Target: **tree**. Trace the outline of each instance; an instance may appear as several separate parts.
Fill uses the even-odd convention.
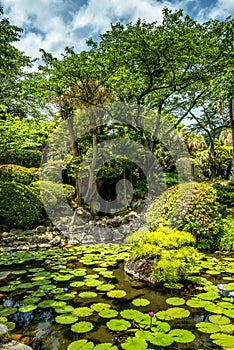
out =
[[[26,75],[25,69],[31,67],[32,61],[31,59],[14,47],[13,43],[18,41],[23,30],[11,24],[8,19],[4,18],[3,8],[0,7],[0,40],[1,44],[0,55],[0,78],[1,82],[0,93],[0,118],[5,118],[5,112],[15,115],[25,116],[27,109],[29,93],[23,84],[23,80]]]

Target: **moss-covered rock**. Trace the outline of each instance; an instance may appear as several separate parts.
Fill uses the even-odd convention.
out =
[[[8,230],[12,228],[19,228],[25,230],[29,229],[34,227],[41,222],[43,215],[43,206],[40,200],[38,195],[31,190],[28,186],[21,184],[17,183],[5,182],[0,182],[0,230]]]

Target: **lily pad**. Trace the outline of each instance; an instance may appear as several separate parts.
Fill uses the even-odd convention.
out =
[[[143,350],[147,349],[147,343],[144,339],[137,337],[128,337],[125,342],[121,344],[121,347],[126,350]]]
[[[170,308],[166,310],[166,314],[169,316],[175,318],[173,319],[180,318],[184,318],[189,317],[190,313],[190,311],[183,308],[177,307],[173,308]]]
[[[152,328],[151,329],[152,332],[161,332],[168,333],[171,328],[169,324],[170,323],[160,321],[156,321]]]
[[[222,314],[223,312],[223,308],[220,307],[216,304],[211,303],[213,304],[208,303],[210,304],[206,304],[204,308],[205,308],[206,311],[211,312],[217,314]]]
[[[71,331],[78,333],[86,333],[90,331],[94,328],[93,324],[91,322],[82,321],[82,322],[75,323],[73,326],[72,324]]]
[[[168,334],[159,332],[154,332],[156,333],[151,334],[148,336],[148,340],[151,344],[164,347],[169,346],[174,342],[174,340],[172,336]]]
[[[91,308],[87,307],[77,307],[79,308],[75,308],[72,313],[77,316],[80,317],[85,317],[89,316],[93,314],[93,310]]]
[[[69,344],[68,348],[66,349],[69,350],[91,350],[95,347],[94,346],[93,342],[83,339],[80,339],[82,340],[75,341]]]
[[[94,347],[94,350],[118,350],[117,346],[116,346],[111,343],[101,343],[103,344],[99,344]]]
[[[120,314],[123,318],[127,319],[132,320],[136,319],[138,317],[142,317],[143,314],[140,311],[132,309],[126,309],[122,311],[121,310]],[[149,316],[148,317],[149,319]]]
[[[177,306],[179,306],[185,304],[185,300],[182,298],[176,297],[173,297],[166,299],[166,303],[170,305]]]
[[[200,308],[205,307],[205,306],[207,303],[207,301],[198,299],[199,298],[192,298],[188,300],[187,299],[186,305],[193,308]]]
[[[1,310],[0,311],[0,316],[9,316],[17,312],[17,308],[13,307],[8,307],[10,308],[5,308]]]
[[[220,330],[219,326],[215,324],[208,322],[200,322],[196,324],[196,328],[197,327],[199,331],[210,334],[219,332]]]
[[[79,293],[79,297],[84,298],[94,298],[98,296],[99,295],[95,292],[87,291],[88,292],[83,292]]]
[[[40,298],[38,297],[27,297],[23,299],[23,303],[26,304],[34,304],[39,302],[40,300]]]
[[[123,290],[112,290],[108,292],[107,295],[112,298],[121,298],[125,297],[127,293]]]
[[[73,306],[69,305],[64,304],[66,305],[60,307],[56,307],[55,309],[55,312],[60,313],[69,313],[73,311],[74,310]]]
[[[32,304],[28,304],[30,305],[27,305],[19,307],[19,312],[26,313],[26,312],[30,312],[36,309],[37,307],[37,305]]]
[[[116,287],[112,284],[103,284],[99,286],[96,288],[98,291],[109,291],[115,288]]]
[[[163,311],[160,311],[156,313],[156,317],[161,320],[165,320],[167,321],[174,320],[174,317],[170,316],[166,313],[166,310],[161,310]]]
[[[232,348],[234,343],[234,336],[222,333],[216,333],[218,334],[213,334],[210,336],[213,341],[215,344],[225,348],[229,347]]]
[[[209,317],[209,321],[215,324],[220,325],[225,325],[230,323],[230,319],[228,317],[220,315],[212,315]]]
[[[87,287],[97,287],[97,289],[102,286],[104,282],[102,281],[101,281],[94,279],[86,279],[85,284]]]
[[[111,307],[111,305],[107,303],[95,303],[91,305],[90,308],[97,312],[99,312],[106,309]]]
[[[113,318],[117,316],[118,315],[118,311],[117,311],[113,309],[105,308],[107,309],[104,309],[99,312],[99,316],[105,318]]]
[[[71,293],[60,293],[62,294],[57,294],[55,295],[56,299],[61,300],[70,300],[74,299],[75,295]]]
[[[44,301],[43,301],[38,304],[38,307],[43,308],[49,308],[54,306],[55,302],[54,300],[46,300]]]
[[[64,314],[57,316],[55,319],[56,322],[60,324],[71,324],[77,322],[78,318],[77,316],[70,314]]]
[[[78,288],[84,286],[85,283],[82,281],[73,281],[75,282],[71,282],[70,285],[72,287]]]
[[[120,319],[114,319],[110,320],[110,321],[106,323],[106,326],[110,329],[114,331],[123,331],[129,329],[131,327],[131,323],[129,321]]]
[[[150,304],[150,301],[144,298],[137,298],[133,300],[132,303],[133,305],[137,306],[142,307],[146,306]]]
[[[175,342],[183,343],[187,343],[191,342],[195,339],[195,335],[190,331],[182,329],[174,329],[169,332],[170,337],[171,336],[172,336]]]

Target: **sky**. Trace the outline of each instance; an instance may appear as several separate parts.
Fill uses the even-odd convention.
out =
[[[87,48],[86,44],[86,40],[92,36],[96,41],[100,34],[111,28],[109,24],[118,22],[125,23],[134,22],[139,18],[146,20],[148,22],[157,21],[160,23],[162,19],[162,8],[167,7],[173,10],[182,8],[184,12],[202,23],[210,18],[222,20],[229,16],[234,17],[234,0],[0,0],[0,5],[4,10],[4,17],[7,17],[11,23],[23,29],[20,41],[14,44],[18,49],[33,58],[40,58],[42,54],[38,51],[41,48],[57,57],[62,57],[60,56],[64,51],[65,47],[74,47],[75,52],[79,52]]]

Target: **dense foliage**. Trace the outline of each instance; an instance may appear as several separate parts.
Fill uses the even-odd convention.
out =
[[[151,227],[154,229],[162,225],[167,225],[171,227],[175,227],[180,230],[184,230],[193,234],[197,241],[197,247],[205,249],[215,248],[216,242],[220,233],[221,219],[220,207],[217,198],[216,190],[211,185],[203,183],[189,183],[174,186],[169,189],[161,196],[152,203],[147,212],[147,220]]]
[[[12,182],[21,183],[25,185],[28,185],[34,181],[38,180],[39,178],[39,169],[37,168],[28,168],[13,164],[8,164],[10,165],[0,165],[0,182]]]
[[[36,225],[40,223],[44,215],[43,206],[38,195],[31,190],[30,190],[28,186],[19,183],[9,182],[0,182],[0,215],[1,219],[0,226],[0,230],[9,230],[12,228],[19,228],[23,230],[26,230],[36,226]]]

